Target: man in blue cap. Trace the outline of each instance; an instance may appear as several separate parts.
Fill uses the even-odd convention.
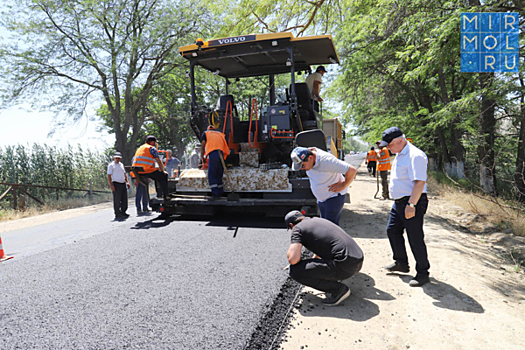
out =
[[[421,286],[429,282],[429,265],[427,250],[424,240],[423,223],[428,204],[426,181],[428,160],[426,154],[408,141],[398,127],[392,127],[385,130],[382,135],[382,140],[379,144],[380,148],[387,147],[390,152],[397,154],[392,166],[390,184],[390,196],[395,200],[390,212],[387,233],[393,253],[394,263],[384,267],[388,272],[409,272],[409,264],[403,234],[405,230],[413,254],[416,261],[416,275],[408,284],[413,287]]]
[[[295,210],[288,213],[285,218],[286,226],[291,230],[291,243],[287,253],[287,257],[290,264],[289,271],[290,277],[302,284],[326,292],[326,297],[322,303],[328,306],[334,306],[339,304],[350,295],[351,291],[346,285],[340,282],[358,273],[362,267],[364,256],[362,251],[354,239],[338,226],[327,220],[320,218],[307,218],[300,212]],[[302,246],[314,253],[314,257],[307,259],[301,259]]]
[[[292,166],[292,171],[305,170],[309,178],[311,190],[317,200],[321,218],[324,218],[338,225],[344,204],[347,191],[347,188],[354,179],[357,172],[356,168],[345,162],[338,159],[330,153],[324,151],[315,147],[307,148],[301,147],[297,147],[291,152]]]

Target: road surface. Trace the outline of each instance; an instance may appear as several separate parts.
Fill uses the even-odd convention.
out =
[[[155,214],[140,217],[132,216],[126,221],[114,221],[112,209],[108,208],[84,215],[3,233],[4,247],[15,258],[0,265],[2,279],[0,317],[0,348],[77,349],[240,349],[248,347],[253,333],[262,318],[279,297],[281,288],[287,280],[286,257],[289,237],[281,219],[238,218],[232,217],[200,219],[175,217],[165,221]],[[349,161],[358,165],[363,158],[354,155]]]

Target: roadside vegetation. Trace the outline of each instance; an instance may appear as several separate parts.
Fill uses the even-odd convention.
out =
[[[96,152],[82,149],[79,145],[76,149],[70,146],[64,149],[42,145],[34,144],[29,147],[20,145],[0,147],[0,184],[0,195],[7,193],[0,201],[0,219],[3,220],[23,217],[54,210],[61,210],[86,205],[98,203],[109,200],[110,193],[94,193],[90,196],[88,190],[109,192],[106,174],[107,165],[111,159],[109,152]],[[27,195],[17,191],[17,202],[20,210],[13,210],[14,196],[13,191],[6,192],[11,186],[6,184],[18,184],[42,186],[43,187],[20,187],[45,204],[42,205]]]
[[[443,213],[447,218],[451,214],[454,225],[462,230],[473,234],[483,243],[489,244],[492,252],[504,261],[509,272],[525,272],[525,212],[520,202],[514,199],[506,199],[490,196],[470,182],[465,179],[458,181],[452,179],[442,172],[431,172],[428,181],[428,185],[433,195],[437,195],[442,200],[452,209],[452,213]]]

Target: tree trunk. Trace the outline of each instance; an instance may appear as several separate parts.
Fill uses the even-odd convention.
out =
[[[493,196],[497,196],[495,166],[495,155],[494,151],[495,131],[496,122],[495,115],[495,102],[490,96],[489,90],[494,80],[494,73],[480,73],[479,78],[482,95],[480,119],[480,129],[481,141],[477,148],[478,159],[480,166],[480,184],[484,191]]]
[[[522,93],[520,97],[520,108],[519,131],[519,136],[517,153],[516,164],[516,168],[514,177],[517,190],[517,200],[521,202],[525,202],[525,94]],[[520,79],[521,87],[523,88],[525,84],[520,72]]]

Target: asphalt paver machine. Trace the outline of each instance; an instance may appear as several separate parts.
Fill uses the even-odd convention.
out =
[[[229,179],[224,181],[225,197],[217,200],[211,198],[205,169],[186,169],[175,179],[170,179],[169,185],[171,198],[165,201],[152,199],[153,207],[165,214],[204,214],[211,215],[221,212],[255,212],[270,216],[283,216],[288,211],[294,209],[301,210],[307,215],[317,215],[316,201],[310,190],[309,181],[304,171],[292,172],[290,154],[295,146],[315,146],[326,150],[331,147],[322,131],[322,117],[315,109],[306,83],[296,81],[296,73],[301,72],[310,72],[314,65],[338,64],[339,60],[331,36],[295,37],[290,33],[248,35],[205,41],[198,39],[196,43],[179,49],[180,55],[189,61],[189,77],[191,85],[191,126],[198,141],[209,125],[224,133],[230,149],[226,162]],[[230,81],[250,77],[260,77],[268,80],[269,92],[266,101],[250,100],[251,110],[249,117],[242,118],[237,114],[236,97],[228,93]],[[224,93],[214,107],[201,105],[197,99],[195,73],[197,68],[225,78]],[[280,96],[276,96],[276,75],[287,75],[289,82]],[[232,191],[236,193],[235,197],[226,195]]]

